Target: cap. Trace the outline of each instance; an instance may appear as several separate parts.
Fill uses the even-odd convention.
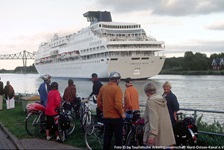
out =
[[[42,76],[42,79],[45,81],[51,78],[52,77],[48,74],[44,74],[46,75]]]
[[[94,77],[98,77],[99,76],[95,73],[91,73],[93,74],[90,76]]]
[[[128,83],[133,80],[129,77],[125,79],[125,83]]]

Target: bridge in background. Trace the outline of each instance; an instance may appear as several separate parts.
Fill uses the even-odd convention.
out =
[[[32,53],[25,50],[23,51],[18,53],[12,54],[8,54],[0,55],[0,60],[11,60],[15,59],[18,60],[22,60],[23,62],[23,66],[24,70],[23,68],[23,73],[27,73],[26,72],[27,59],[34,59],[35,55],[34,51],[33,53]]]

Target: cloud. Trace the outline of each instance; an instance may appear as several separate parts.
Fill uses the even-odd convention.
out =
[[[205,27],[206,29],[213,30],[224,30],[224,21],[222,22],[220,22],[214,23]]]
[[[185,52],[188,51],[204,53],[208,54],[219,53],[223,53],[224,51],[224,40],[213,40],[215,41],[207,40],[201,40],[193,39],[195,40],[190,40],[183,42],[180,44],[179,45],[175,44],[176,45],[170,44],[166,44],[166,48],[165,53],[169,55],[167,56],[173,56],[175,54],[182,55],[180,54],[184,55]]]
[[[9,43],[6,43],[0,42],[0,48],[1,50],[0,55],[3,54],[12,54],[20,52],[24,50],[31,52],[39,50],[38,49],[40,43],[41,45],[41,42],[47,42],[51,40],[51,39],[54,35],[56,33],[60,36],[59,37],[71,34],[75,32],[77,32],[73,29],[68,29],[70,28],[63,30],[61,29],[56,32],[49,31],[50,32],[42,32],[32,35],[25,35],[21,34],[11,38]]]
[[[151,11],[152,14],[166,16],[179,16],[198,15],[202,15],[207,14],[224,12],[224,1],[222,0],[170,0],[137,0],[139,1],[133,0],[112,0],[114,1],[108,0],[97,0],[97,2],[98,6],[105,9],[105,6],[113,11],[117,12],[126,13],[138,11],[144,11],[146,10]]]

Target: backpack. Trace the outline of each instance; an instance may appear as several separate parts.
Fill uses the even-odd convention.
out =
[[[67,114],[60,114],[60,123],[61,129],[65,131],[66,130],[70,127],[70,120]]]

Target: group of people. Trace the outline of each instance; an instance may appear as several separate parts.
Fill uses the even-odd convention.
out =
[[[115,140],[115,146],[122,146],[123,119],[130,117],[128,112],[138,110],[140,110],[139,105],[139,97],[137,89],[133,86],[132,79],[130,78],[125,79],[125,84],[126,88],[124,94],[119,86],[121,75],[117,72],[111,72],[109,76],[109,83],[108,83],[101,87],[97,96],[97,107],[103,112],[105,131],[104,136],[104,140],[103,149],[106,150],[111,148],[111,141],[114,134]],[[147,97],[144,114],[144,132],[143,143],[148,146],[171,146],[175,144],[175,139],[172,126],[176,123],[176,114],[179,109],[179,104],[175,95],[171,91],[171,85],[169,82],[165,82],[163,86],[164,91],[163,95],[158,95],[156,85],[152,82],[147,82],[144,86],[144,91]]]
[[[165,82],[163,85],[164,92],[162,96],[157,93],[157,89],[156,85],[152,82],[145,83],[144,90],[144,91],[148,98],[147,98],[145,107],[144,116],[144,132],[143,141],[145,145],[152,146],[172,146],[176,144],[173,130],[173,126],[176,122],[176,114],[179,109],[179,104],[176,97],[171,91],[171,85],[169,82]]]
[[[60,107],[61,101],[62,99],[69,102],[73,107],[76,101],[76,88],[74,84],[74,81],[71,79],[68,80],[68,85],[64,91],[62,98],[58,89],[59,86],[57,82],[52,82],[51,84],[51,76],[47,74],[43,76],[42,77],[42,78],[44,82],[39,86],[38,91],[40,95],[40,102],[44,107],[45,105],[45,114],[47,119],[46,132],[46,139],[49,140],[53,137],[51,136],[50,135],[50,130],[52,130],[55,132],[56,140],[60,140],[60,139],[57,132],[54,120],[55,120],[55,117],[57,117],[59,113],[57,109],[58,108]]]
[[[126,88],[123,94],[119,84],[121,80],[121,75],[117,72],[111,72],[109,75],[109,82],[103,85],[99,80],[97,74],[93,73],[91,77],[93,83],[92,92],[89,96],[90,97],[94,95],[96,97],[97,107],[97,114],[103,113],[105,130],[104,137],[104,145],[103,149],[107,150],[111,148],[111,142],[114,135],[115,138],[115,146],[122,146],[123,120],[131,117],[130,113],[136,110],[140,110],[139,101],[139,97],[138,90],[134,87],[133,82],[131,78],[127,78],[124,80]],[[171,146],[175,144],[175,140],[172,126],[176,123],[176,114],[179,109],[179,104],[175,95],[171,91],[171,85],[168,81],[163,84],[164,93],[161,95],[158,94],[156,85],[152,82],[148,82],[144,85],[143,89],[147,97],[144,113],[144,129],[143,144],[150,146]],[[47,125],[46,136],[48,141],[52,137],[49,135],[49,131],[52,127],[54,123],[54,117],[59,113],[55,110],[60,106],[61,99],[60,94],[58,90],[58,82],[52,82],[50,87],[50,75],[46,75],[42,77],[44,81],[40,86],[38,90],[40,94],[41,104],[47,107],[46,108],[45,114],[47,117]],[[76,104],[76,87],[73,80],[69,78],[68,82],[68,86],[64,91],[62,99],[68,101],[72,104]],[[59,139],[57,131],[56,133],[56,139]]]
[[[75,110],[77,113],[76,109],[79,109],[77,108],[76,108],[79,102],[76,96],[76,87],[73,80],[71,79],[68,80],[68,85],[65,89],[62,97],[61,98],[60,93],[58,90],[58,86],[59,86],[57,82],[52,82],[51,84],[51,76],[47,74],[43,76],[42,77],[42,78],[44,82],[39,86],[38,91],[40,95],[40,102],[44,107],[45,105],[45,114],[47,119],[46,134],[46,139],[49,140],[53,137],[51,136],[50,135],[50,130],[56,131],[55,132],[56,140],[59,140],[59,137],[57,131],[55,127],[54,118],[58,116],[59,112],[57,110],[60,106],[61,101],[62,99],[65,101],[69,102],[71,105]],[[91,96],[93,95],[97,95],[102,84],[99,80],[98,81],[97,74],[93,73],[92,75],[93,89],[91,94],[89,95]]]
[[[5,95],[6,103],[6,107],[7,109],[11,109],[15,107],[15,103],[14,96],[15,94],[14,89],[8,80],[6,83],[6,84],[5,88],[4,85],[2,81],[1,80],[1,76],[0,78],[0,110],[4,109],[3,108],[2,106],[3,102],[3,98],[4,96],[2,95]]]

